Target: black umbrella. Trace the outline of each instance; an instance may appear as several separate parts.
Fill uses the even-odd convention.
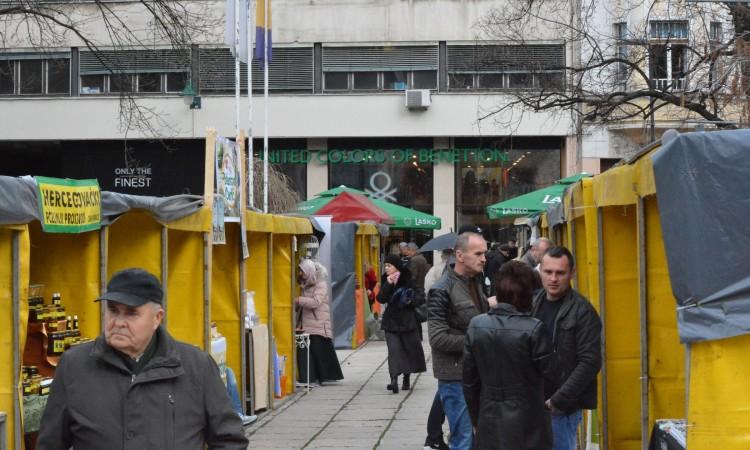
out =
[[[447,249],[454,249],[458,234],[454,232],[451,232],[446,234],[436,237],[426,242],[417,252],[440,251]]]

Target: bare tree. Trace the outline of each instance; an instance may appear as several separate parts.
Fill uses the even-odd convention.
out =
[[[532,89],[511,91],[511,100],[484,115],[482,119],[499,116],[500,111],[555,111],[572,113],[579,123],[604,124],[623,122],[649,121],[654,118],[681,123],[688,121],[707,121],[723,129],[747,123],[750,111],[745,95],[750,89],[749,49],[745,41],[750,35],[750,12],[745,4],[699,3],[679,1],[640,0],[617,2],[594,0],[507,0],[480,21],[479,26],[483,39],[524,45],[535,32],[541,30],[566,42],[567,58],[562,68],[567,75],[565,84],[538,84]],[[527,67],[535,71],[532,60]]]
[[[64,48],[77,47],[86,49],[93,54],[100,63],[116,76],[122,72],[119,63],[110,56],[119,50],[146,50],[166,47],[184,50],[186,68],[190,65],[190,45],[196,37],[204,37],[220,30],[223,17],[212,13],[208,3],[176,0],[143,0],[125,3],[102,0],[95,0],[82,2],[63,0],[0,0],[0,53],[9,50],[32,49],[42,52],[50,52]],[[138,131],[146,137],[164,137],[164,130],[170,128],[167,120],[158,111],[146,106],[133,95],[133,86],[125,84],[120,93],[119,114],[121,131],[126,134],[130,131]]]

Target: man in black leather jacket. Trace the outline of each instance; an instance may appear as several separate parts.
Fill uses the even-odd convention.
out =
[[[472,445],[472,424],[466,408],[462,385],[462,365],[466,331],[471,320],[474,316],[488,311],[489,307],[483,288],[483,269],[485,264],[486,242],[481,235],[471,232],[459,234],[455,248],[456,263],[454,267],[448,267],[442,277],[430,289],[428,303],[428,326],[430,343],[432,350],[434,376],[438,379],[438,389],[445,413],[450,425],[452,450],[469,450]]]
[[[571,287],[570,283],[574,273],[574,258],[566,247],[552,247],[542,256],[540,273],[544,289],[535,297],[532,315],[542,321],[552,333],[553,348],[557,354],[562,370],[561,384],[557,385],[545,381],[545,393],[547,407],[552,411],[552,427],[554,439],[554,450],[574,450],[576,446],[576,432],[582,418],[581,409],[593,409],[597,407],[597,375],[601,367],[601,322],[597,313],[589,301]]]

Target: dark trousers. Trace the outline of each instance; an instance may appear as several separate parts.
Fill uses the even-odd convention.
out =
[[[430,441],[443,440],[443,424],[445,420],[445,416],[442,403],[440,397],[439,392],[436,392],[428,417],[427,424],[427,436]]]

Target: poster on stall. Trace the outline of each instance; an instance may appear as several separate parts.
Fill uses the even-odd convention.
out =
[[[217,137],[215,147],[216,187],[215,196],[223,198],[224,211],[223,215],[226,222],[240,222],[240,194],[241,180],[239,170],[239,162],[238,147],[235,142],[223,137]]]
[[[51,233],[79,233],[99,229],[101,221],[101,204],[100,189],[96,179],[76,180],[37,176],[35,179],[37,186],[38,203],[43,231]]]
[[[214,199],[212,215],[213,221],[212,225],[213,237],[213,244],[226,244],[226,239],[224,213],[225,208],[223,198],[222,196],[216,196]]]

